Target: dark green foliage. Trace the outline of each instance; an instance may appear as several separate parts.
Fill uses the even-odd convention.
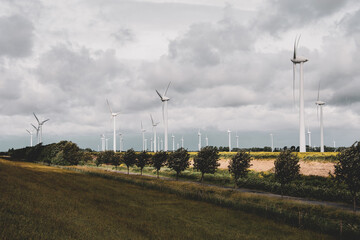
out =
[[[217,147],[210,146],[206,146],[201,149],[198,153],[196,157],[194,157],[194,167],[195,169],[200,171],[202,175],[200,181],[202,182],[205,173],[209,173],[213,174],[220,164],[219,162],[218,164],[219,156],[219,152],[217,148]]]
[[[228,168],[229,171],[231,175],[233,175],[235,179],[235,187],[237,187],[237,182],[239,178],[243,178],[247,176],[249,170],[251,158],[250,153],[246,153],[245,151],[240,151],[235,155],[233,156],[229,163]]]
[[[277,158],[274,163],[275,167],[275,178],[280,184],[282,189],[285,184],[288,184],[299,176],[300,168],[299,162],[299,158],[289,150],[288,150],[281,152]]]
[[[178,178],[179,174],[187,168],[188,168],[190,163],[189,161],[190,155],[186,149],[181,148],[169,154],[168,164],[167,162],[168,167],[176,172],[176,180],[178,180]]]
[[[356,212],[356,201],[358,194],[360,190],[360,143],[356,142],[350,147],[340,152],[337,156],[338,162],[334,165],[335,169],[334,173],[335,175],[335,179],[339,182],[345,183],[351,194],[353,199],[353,208]]]
[[[143,168],[148,164],[149,164],[151,156],[150,155],[150,154],[145,151],[143,151],[139,153],[137,157],[136,166],[140,168],[141,170],[141,176],[142,174]]]
[[[81,155],[81,161],[79,163],[80,165],[84,165],[85,164],[93,161],[93,154],[91,152],[85,151],[86,152],[82,152]]]
[[[128,150],[124,153],[123,157],[123,161],[126,166],[127,166],[128,173],[129,175],[129,167],[134,165],[136,163],[136,159],[137,157],[135,152],[132,148]]]
[[[166,162],[168,157],[167,153],[163,151],[159,151],[154,154],[151,161],[152,166],[156,169],[157,173],[157,178],[159,178],[159,170],[164,166]]]
[[[119,166],[121,162],[121,156],[122,155],[118,154],[115,153],[112,159],[112,160],[111,164],[115,166],[115,168],[116,170],[118,166]]]

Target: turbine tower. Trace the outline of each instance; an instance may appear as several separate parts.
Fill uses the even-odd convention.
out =
[[[121,112],[114,113],[111,108],[108,100],[106,99],[108,107],[109,107],[109,109],[111,116],[113,119],[113,149],[115,153],[116,151],[116,119],[115,121],[116,116]]]
[[[239,137],[236,131],[236,144],[238,150],[239,148]]]
[[[182,135],[181,142],[181,148],[184,148],[184,139]]]
[[[143,150],[141,151],[145,151],[145,133],[146,131],[143,127],[142,121],[141,120],[141,125],[142,139],[142,146]]]
[[[160,98],[162,102],[162,109],[164,125],[165,131],[164,131],[165,136],[164,137],[165,143],[165,147],[164,151],[167,152],[168,150],[168,135],[167,137],[168,129],[168,116],[167,103],[170,99],[170,98],[166,96],[168,90],[171,83],[170,81],[163,95],[161,95],[156,89],[156,91]]]
[[[47,119],[43,121],[39,121],[39,120],[35,113],[33,113],[33,114],[36,119],[38,123],[38,129],[39,133],[38,138],[38,143],[42,143],[42,127],[44,123],[50,120],[51,119]]]
[[[311,133],[309,129],[309,126],[308,128],[308,132],[307,130],[308,138],[308,143],[310,149],[311,147]]]
[[[323,105],[325,105],[325,102],[321,101],[320,98],[320,82],[319,84],[317,100],[315,103],[317,106],[317,112],[319,112],[319,106],[320,108],[320,152],[324,152],[324,137],[323,120]]]
[[[153,141],[154,147],[154,152],[157,152],[157,141],[156,130],[156,126],[160,123],[158,122],[154,122],[152,115],[150,114],[151,119],[152,123],[154,138],[153,136],[154,140],[154,143]]]
[[[33,145],[33,131],[30,131],[26,129],[26,130],[30,135],[30,147],[34,146]]]
[[[274,134],[270,133],[271,143],[271,151],[273,152],[274,147],[273,142],[273,135]]]
[[[198,133],[198,149],[200,152],[201,148],[201,133],[199,128]]]
[[[35,127],[35,125],[31,124],[36,131],[37,144],[39,144],[39,127]]]
[[[175,137],[172,133],[172,149],[174,153],[175,150]]]
[[[122,133],[119,133],[119,150],[121,153],[123,148],[122,143]]]
[[[295,80],[296,64],[300,64],[300,76],[299,97],[299,140],[300,152],[306,152],[305,128],[304,106],[304,86],[303,71],[303,67],[304,63],[308,61],[308,59],[304,57],[297,56],[296,51],[298,47],[300,36],[297,38],[295,38],[293,57],[291,60],[293,63],[293,90],[294,102],[295,100],[294,90],[295,88]]]
[[[101,141],[102,151],[105,151],[105,135],[104,134],[100,135],[101,137]]]
[[[208,145],[208,138],[206,134],[205,143],[207,147]]]
[[[231,152],[231,132],[228,128],[227,134],[228,132],[228,140],[229,152]]]

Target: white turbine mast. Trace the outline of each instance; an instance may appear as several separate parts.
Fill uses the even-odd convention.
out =
[[[182,135],[181,142],[181,148],[184,148],[184,139]]]
[[[236,131],[236,146],[238,150],[239,148],[239,137]]]
[[[38,139],[38,143],[42,143],[42,127],[44,123],[50,120],[51,119],[47,119],[43,121],[39,121],[39,120],[35,113],[33,113],[33,114],[36,119],[38,123],[38,132],[39,130]]]
[[[34,126],[36,125],[31,124],[36,131],[37,144],[39,144],[39,127]]]
[[[320,152],[324,152],[324,136],[323,119],[323,107],[325,104],[325,102],[320,100],[320,84],[319,82],[318,92],[317,101],[315,103],[317,106],[317,115],[319,112],[319,107],[320,109]]]
[[[105,151],[106,150],[105,143],[105,135],[104,134],[100,135],[101,137],[101,147],[102,151]]]
[[[206,134],[205,141],[206,146],[210,145],[208,143],[208,138]]]
[[[122,141],[123,143],[122,133],[119,133],[119,152],[122,152],[123,148],[123,146]]]
[[[300,152],[306,152],[305,126],[304,107],[304,86],[303,71],[303,67],[304,63],[308,61],[308,59],[304,57],[297,56],[296,52],[299,44],[300,36],[297,38],[295,38],[294,49],[293,57],[291,60],[293,63],[293,97],[295,102],[295,80],[296,64],[300,64],[300,74],[299,95],[299,147]]]
[[[161,101],[162,101],[162,110],[164,126],[164,133],[165,147],[164,151],[167,152],[168,150],[168,135],[167,137],[168,131],[168,116],[167,103],[170,99],[170,98],[166,96],[168,90],[171,83],[171,81],[170,81],[163,95],[162,95],[156,90],[155,90],[159,96]]]
[[[146,131],[143,127],[142,121],[141,120],[141,125],[142,139],[142,151],[145,151],[145,133]]]
[[[160,148],[157,148],[157,139],[156,130],[156,126],[160,123],[158,122],[154,122],[152,115],[150,113],[150,116],[152,123],[153,136],[154,142],[153,141],[154,147],[154,152],[156,152],[158,151],[156,150]]]
[[[115,119],[118,114],[120,114],[120,112],[114,113],[116,112],[113,112],[110,106],[108,99],[106,99],[107,105],[108,105],[111,116],[113,119],[113,151],[116,152],[116,121]]]
[[[311,133],[309,129],[309,126],[308,128],[308,132],[307,130],[308,138],[308,143],[310,149],[311,147]]]
[[[201,148],[201,133],[199,128],[198,133],[198,149],[200,152]]]
[[[273,135],[274,134],[270,133],[271,143],[271,149],[272,153],[274,149],[273,139]]]
[[[30,135],[30,147],[34,146],[33,145],[33,131],[30,131],[26,129],[26,130]]]
[[[174,153],[175,149],[175,137],[172,133],[172,150]]]
[[[228,132],[228,140],[229,152],[231,152],[231,132],[228,128],[227,134]]]

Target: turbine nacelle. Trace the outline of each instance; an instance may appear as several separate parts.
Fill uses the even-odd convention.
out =
[[[315,104],[318,105],[325,105],[325,102],[321,101],[316,101]]]
[[[298,57],[295,59],[291,59],[291,60],[294,64],[298,64],[307,62],[309,60],[307,58],[303,57]]]

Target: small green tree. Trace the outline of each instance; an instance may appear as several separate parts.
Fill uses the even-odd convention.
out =
[[[360,191],[360,142],[355,142],[352,146],[346,149],[341,151],[337,156],[338,162],[334,165],[335,169],[334,173],[335,175],[335,179],[339,182],[345,183],[351,194],[353,199],[353,207],[354,213],[356,210],[356,202],[358,194]]]
[[[253,164],[250,164],[251,158],[250,153],[246,153],[245,151],[238,151],[231,159],[228,166],[228,169],[231,175],[233,175],[235,179],[235,183],[234,187],[235,189],[238,185],[237,184],[239,178],[242,178],[247,176],[249,169],[249,167]]]
[[[181,148],[177,150],[176,151],[169,154],[168,162],[167,164],[169,168],[174,170],[176,173],[176,180],[178,180],[178,178],[179,174],[187,168],[188,168],[190,163],[189,161],[190,155],[186,149]]]
[[[116,170],[118,166],[119,166],[121,162],[121,156],[119,154],[115,154],[114,152],[114,155],[112,159],[112,163],[111,164],[115,166],[115,168]]]
[[[150,155],[150,154],[145,151],[143,151],[139,153],[137,157],[136,166],[140,168],[141,170],[141,174],[142,176],[143,168],[148,164],[149,164],[151,156]]]
[[[204,177],[204,173],[209,173],[214,174],[220,163],[218,163],[219,157],[219,152],[217,148],[218,147],[208,146],[207,146],[202,148],[194,159],[194,168],[200,171],[201,173],[201,177],[200,182],[202,182]]]
[[[160,152],[156,152],[152,157],[151,163],[154,168],[156,169],[157,173],[157,178],[159,178],[159,170],[164,166],[166,162],[168,157],[167,153],[163,151],[158,151]]]
[[[298,156],[294,154],[291,151],[287,150],[286,151],[282,151],[278,156],[274,163],[275,167],[275,179],[280,183],[281,187],[281,194],[283,197],[283,188],[285,184],[288,184],[299,176],[300,169],[299,160]]]
[[[128,150],[124,153],[123,157],[123,161],[124,163],[127,167],[128,175],[129,173],[129,167],[133,166],[135,164],[137,156],[136,155],[135,151],[132,148]]]

